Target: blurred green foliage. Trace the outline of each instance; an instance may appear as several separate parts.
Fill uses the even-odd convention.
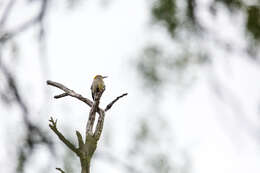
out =
[[[183,88],[188,87],[193,79],[197,76],[193,69],[197,68],[210,63],[210,60],[206,52],[199,50],[196,51],[189,48],[188,44],[183,46],[179,49],[186,50],[179,53],[174,52],[174,53],[166,51],[159,45],[149,45],[145,47],[139,58],[137,62],[137,70],[139,73],[143,83],[144,87],[147,91],[151,91],[155,94],[159,94],[161,88],[165,84],[169,84],[169,83],[173,84],[177,87]],[[191,74],[186,72],[191,71]]]
[[[153,19],[156,22],[161,22],[166,28],[171,36],[175,36],[175,32],[176,28],[181,27],[183,23],[187,22],[198,26],[200,21],[196,18],[197,7],[200,4],[195,1],[197,0],[187,0],[185,6],[181,7],[177,7],[176,3],[177,4],[181,3],[182,0],[155,0],[151,10]],[[260,40],[259,34],[260,30],[260,20],[259,22],[260,14],[260,2],[258,2],[254,5],[251,4],[249,5],[243,1],[239,0],[215,0],[211,2],[210,7],[214,8],[220,3],[228,8],[231,12],[235,13],[237,11],[244,13],[247,17],[247,24],[246,26],[248,31],[254,36],[256,40]],[[186,17],[179,15],[179,11],[186,11]],[[182,3],[185,3],[184,0]]]
[[[238,9],[245,5],[241,0],[215,0],[215,2],[219,2],[226,5],[229,9],[230,10],[235,9],[233,8],[238,8]]]
[[[247,12],[248,14],[246,26],[248,31],[249,32],[251,33],[255,40],[259,41],[260,39],[260,5],[256,5],[258,6],[251,6],[247,8]]]
[[[172,0],[165,0],[161,1],[156,1],[152,9],[152,14],[155,20],[158,21],[162,22],[168,30],[171,35],[174,35],[175,32],[174,32],[178,24],[176,13],[176,2]]]
[[[145,84],[146,85],[148,85],[150,89],[153,86],[159,86],[161,82],[161,77],[158,70],[158,67],[160,67],[161,57],[161,51],[155,46],[145,48],[143,53],[140,57],[140,60],[138,61],[137,68],[139,72],[141,72],[143,78],[144,76]]]
[[[148,45],[143,49],[143,53],[138,58],[137,69],[142,76],[146,86],[148,83],[152,91],[171,80],[169,78],[174,79],[176,83],[181,83],[175,79],[183,80],[181,78],[195,73],[183,75],[187,73],[191,66],[198,65],[210,64],[212,57],[207,56],[215,53],[199,47],[200,42],[205,42],[210,41],[208,38],[209,29],[201,20],[198,13],[202,9],[213,18],[209,20],[214,20],[214,17],[220,13],[224,13],[222,9],[226,8],[228,13],[222,14],[230,18],[239,16],[236,14],[241,14],[244,20],[244,24],[240,25],[242,31],[245,31],[244,35],[241,35],[241,38],[246,37],[247,46],[246,50],[239,50],[248,53],[248,57],[256,61],[259,61],[259,49],[258,49],[260,42],[260,2],[254,1],[249,2],[240,0],[217,0],[209,1],[207,5],[197,0],[189,0],[185,1],[179,0],[154,0],[151,6],[151,18],[154,24],[160,25],[167,31],[170,40],[173,44],[178,45],[175,49],[170,50],[164,50],[160,43],[156,43],[152,45]],[[233,45],[220,37],[219,39],[217,33],[212,40],[216,46],[216,51],[218,51],[217,45],[222,45],[222,49],[230,53]],[[221,30],[225,30],[225,27],[221,26],[216,26]],[[189,48],[195,45],[199,50],[191,49]],[[176,53],[176,51],[180,52],[182,53]]]

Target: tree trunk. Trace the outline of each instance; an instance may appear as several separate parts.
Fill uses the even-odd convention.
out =
[[[85,160],[81,160],[81,173],[90,173],[90,161]]]

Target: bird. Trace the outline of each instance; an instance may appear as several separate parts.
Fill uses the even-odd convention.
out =
[[[91,92],[93,100],[95,100],[96,94],[100,92],[103,92],[105,89],[105,85],[103,79],[108,77],[109,76],[96,75],[93,80],[91,87]]]

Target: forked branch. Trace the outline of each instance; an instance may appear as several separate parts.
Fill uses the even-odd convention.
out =
[[[47,80],[47,84],[54,87],[61,89],[61,90],[65,92],[64,93],[57,95],[54,96],[55,99],[64,98],[62,97],[70,96],[78,99],[79,100],[83,101],[85,103],[89,106],[91,107],[93,106],[93,102],[89,99],[84,97],[80,94],[79,94],[60,83],[49,80]],[[109,110],[113,106],[115,102],[119,100],[121,98],[127,95],[129,93],[125,93],[119,96],[107,105],[105,109],[105,112]],[[99,113],[99,108],[100,110],[99,106],[96,111]]]
[[[70,96],[78,99],[85,103],[89,106],[92,107],[93,103],[92,101],[86,98],[72,90],[68,88],[62,84],[60,84],[60,83],[48,80],[47,83],[47,84],[58,88],[64,91],[65,93],[54,96],[55,99],[58,99],[66,96]]]
[[[79,147],[77,148],[58,131],[57,126],[57,120],[54,120],[51,116],[49,126],[54,133],[58,136],[60,140],[80,158],[81,166],[81,173],[89,173],[90,171],[90,161],[96,149],[98,140],[99,140],[102,133],[105,115],[105,112],[109,110],[114,104],[116,102],[121,98],[127,95],[127,93],[120,95],[106,106],[105,110],[99,108],[99,104],[103,91],[97,94],[93,103],[90,99],[86,98],[72,90],[62,84],[48,80],[47,83],[48,85],[53,86],[62,90],[64,93],[54,96],[55,99],[64,98],[62,97],[70,96],[76,98],[91,107],[88,120],[87,123],[86,130],[86,134],[85,141],[83,141],[82,135],[77,130],[76,133]],[[93,132],[92,132],[95,119],[96,111],[99,115],[99,116],[96,128],[93,134]],[[64,173],[64,172],[61,168],[56,169],[62,173]]]

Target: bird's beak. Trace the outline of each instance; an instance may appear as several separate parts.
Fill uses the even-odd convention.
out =
[[[102,76],[103,79],[109,77],[107,76]]]

